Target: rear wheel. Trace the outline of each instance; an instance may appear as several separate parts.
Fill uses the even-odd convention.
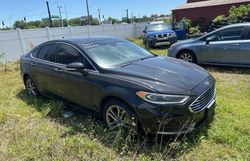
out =
[[[39,92],[34,82],[31,78],[32,77],[28,76],[25,78],[25,86],[27,91],[30,96],[38,96],[39,94]]]
[[[104,108],[103,119],[104,117],[105,122],[109,128],[109,129],[113,131],[117,131],[122,128],[123,129],[127,130],[131,130],[136,131],[137,127],[137,123],[135,115],[130,109],[128,109],[127,105],[121,101],[115,99],[111,99],[113,100],[108,101]]]
[[[190,51],[185,51],[181,52],[180,54],[178,54],[177,58],[188,62],[195,63],[197,62],[195,55]]]

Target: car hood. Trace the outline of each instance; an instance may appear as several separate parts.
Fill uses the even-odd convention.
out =
[[[182,40],[181,40],[174,44],[177,45],[182,45],[191,43],[196,41],[198,39],[192,38],[194,39]]]
[[[167,30],[153,31],[147,31],[149,32],[146,34],[150,35],[154,35],[163,34],[172,33],[170,34],[175,33],[174,31],[170,29],[165,29]]]
[[[202,81],[209,76],[208,72],[202,68],[194,64],[189,63],[179,60],[171,58],[157,56],[157,57],[147,59],[135,62],[120,68],[112,69],[113,74],[126,80],[132,81],[152,89],[156,91],[161,93],[182,94],[189,94],[192,88],[196,86]]]

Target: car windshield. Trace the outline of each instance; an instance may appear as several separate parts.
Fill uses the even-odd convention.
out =
[[[155,25],[150,25],[147,27],[147,31],[157,31],[171,29],[170,25],[166,24],[153,24]]]
[[[153,57],[154,55],[142,48],[130,42],[122,41],[123,42],[115,41],[117,42],[104,41],[106,42],[89,43],[84,45],[85,50],[87,50],[88,54],[100,67],[107,68],[111,68],[116,66],[120,66],[138,60],[144,59],[149,57]]]

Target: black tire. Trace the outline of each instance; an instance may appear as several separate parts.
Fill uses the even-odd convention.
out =
[[[37,87],[34,82],[30,76],[26,76],[24,80],[25,85],[27,92],[30,96],[38,97],[40,94],[38,89],[37,88]]]
[[[120,129],[121,127],[125,129],[126,130],[132,130],[136,132],[138,132],[138,121],[136,116],[134,112],[128,108],[126,104],[123,102],[117,99],[112,99],[108,101],[104,107],[103,112],[103,119],[108,127],[110,128],[108,129],[115,131]],[[110,111],[112,111],[119,116],[117,108],[121,108],[119,110],[126,113],[124,113],[120,116],[125,118],[117,118],[119,117],[114,118],[109,115],[113,112]],[[124,122],[124,126],[122,125]],[[117,121],[115,120],[116,118],[117,120]],[[113,121],[113,125],[112,123]],[[122,120],[123,119],[125,120]],[[117,123],[114,123],[115,122]]]
[[[193,63],[197,63],[197,61],[196,57],[194,53],[188,50],[183,50],[185,51],[181,51],[177,56],[177,58],[185,61]]]
[[[151,49],[151,46],[148,40],[146,40],[145,43],[145,48],[147,49]]]

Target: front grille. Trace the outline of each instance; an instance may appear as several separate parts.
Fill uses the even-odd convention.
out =
[[[158,38],[163,38],[168,37],[168,34],[160,34],[159,33]]]
[[[216,88],[214,84],[212,87],[211,87],[197,98],[190,106],[189,109],[192,111],[190,112],[196,113],[201,111],[206,108],[207,108],[208,105],[214,100],[216,93]]]

